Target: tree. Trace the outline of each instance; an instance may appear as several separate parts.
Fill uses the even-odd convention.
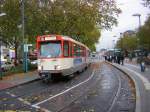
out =
[[[139,43],[141,47],[149,50],[150,52],[150,16],[147,21],[145,23],[140,29],[138,33],[139,42],[141,43]]]
[[[17,52],[17,51],[20,41],[21,40],[19,35],[20,35],[19,29],[18,27],[20,24],[20,20],[19,15],[20,17],[20,9],[19,11],[20,6],[19,8],[20,4],[19,1],[15,0],[7,0],[6,2],[5,0],[3,7],[2,6],[2,11],[6,13],[5,17],[4,15],[0,22],[0,31],[3,38],[1,39],[6,42],[7,42],[7,45],[12,46],[14,47],[16,52],[15,53],[16,57],[15,61],[16,60],[18,55]]]
[[[122,48],[123,50],[132,51],[137,49],[138,45],[138,40],[136,36],[128,36],[121,38],[117,43],[116,47],[118,48]]]
[[[143,0],[143,5],[147,7],[150,7],[150,0]]]
[[[87,45],[87,46],[93,50],[95,50],[95,43],[98,42],[99,36],[100,38],[100,33],[101,29],[111,29],[113,25],[117,25],[117,20],[116,18],[120,12],[120,9],[117,8],[114,0],[25,0],[25,39],[30,43],[35,43],[35,37],[38,35],[50,34],[54,34],[67,35],[77,40],[82,42]],[[18,56],[17,51],[22,42],[21,29],[17,26],[21,26],[21,5],[20,0],[5,0],[2,4],[2,11],[6,13],[7,14],[0,22],[0,27],[1,35],[3,36],[3,40],[6,40],[9,45],[14,47],[15,48],[16,56]]]
[[[48,29],[50,33],[59,34],[69,35],[69,36],[73,37],[84,43],[90,48],[92,49],[96,49],[92,46],[96,46],[93,44],[97,43],[100,36],[100,30],[105,28],[106,29],[110,29],[112,26],[117,24],[117,19],[115,18],[120,12],[121,11],[117,8],[115,3],[114,0],[102,0],[104,1],[98,0],[56,0],[52,2],[50,1],[45,2],[44,0],[43,6],[46,7],[46,17],[48,17],[48,20],[46,24],[50,27],[46,28]],[[77,38],[74,37],[79,37]]]
[[[2,6],[2,12],[4,12],[7,14],[1,19],[0,24],[0,31],[3,38],[3,41],[7,42],[7,45],[14,48],[15,50],[15,64],[18,58],[18,48],[23,44],[21,44],[23,41],[21,33],[22,27],[21,29],[22,25],[21,18],[22,20],[21,13],[21,4],[20,0],[6,0],[5,2],[4,0],[1,6]],[[38,3],[34,0],[26,2],[25,3],[25,7],[26,5],[25,12],[25,40],[28,40],[28,42],[32,42],[35,41],[35,38],[31,38],[34,37],[38,34],[42,34],[40,29],[41,23],[40,23],[42,16],[41,12],[39,11],[38,10]],[[38,25],[39,27],[37,27]]]

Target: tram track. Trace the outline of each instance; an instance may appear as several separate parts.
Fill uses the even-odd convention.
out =
[[[114,98],[111,105],[108,110],[107,112],[111,112],[112,110],[112,109],[117,101],[119,95],[121,90],[121,76],[117,74],[116,76],[118,80],[118,89]]]
[[[2,94],[7,93],[5,94],[12,96],[9,98],[7,98],[8,103],[9,101],[13,102],[13,100],[19,99],[24,100],[21,102],[26,102],[31,105],[37,102],[38,102],[40,101],[31,102],[33,101],[29,101],[25,100],[28,98],[29,99],[33,99],[30,97],[34,97],[37,98],[37,96],[41,96],[43,93],[44,97],[44,98],[40,100],[46,99],[45,95],[46,96],[49,97],[50,95],[53,96],[53,95],[62,91],[67,88],[68,88],[72,85],[76,84],[83,81],[84,80],[89,76],[91,72],[91,68],[90,68],[81,74],[80,75],[76,74],[75,73],[75,77],[74,77],[70,80],[60,80],[53,82],[51,82],[47,84],[42,83],[42,81],[40,80],[30,83],[24,84],[23,85],[8,89],[2,92],[0,92],[1,96],[5,96],[7,96]],[[0,105],[4,104],[4,101],[1,100]],[[16,108],[18,109],[21,107]],[[18,93],[21,92],[23,93]],[[0,98],[3,99],[2,97]],[[51,92],[52,90],[52,94]],[[5,97],[4,99],[6,99]],[[1,107],[0,109],[1,111]],[[5,101],[6,103],[6,100]]]
[[[119,85],[117,93],[115,97],[111,106],[107,112],[115,112],[126,111],[135,112],[136,108],[136,94],[135,85],[133,79],[130,77],[123,71],[113,66],[112,67],[114,68],[114,72],[118,71],[119,74],[115,75],[117,76],[119,81]],[[115,108],[121,104],[123,105],[121,106],[120,107],[118,110]]]
[[[112,101],[111,101],[107,103],[111,105],[106,109],[106,112],[111,112],[112,108],[113,108],[120,93],[121,89],[121,80],[119,75],[114,76],[116,77],[116,81],[118,81],[118,83],[117,92],[115,92],[114,97],[113,96]],[[65,106],[65,107],[60,110],[54,112],[70,112],[70,111],[75,109],[73,108],[72,109],[68,111],[67,108],[73,107],[72,106],[74,103],[75,102],[79,102],[77,101],[83,98],[81,97],[84,97],[88,94],[89,94],[92,88],[96,88],[94,86],[99,84],[100,83],[98,82],[103,79],[100,79],[100,80],[99,79],[97,83],[96,81],[95,84],[91,86],[87,92],[87,93],[84,93],[79,97],[73,100],[71,104],[70,102],[70,104]],[[100,77],[104,77],[102,76],[107,75],[102,73],[101,75],[103,75]],[[90,110],[89,108],[90,111],[95,112],[95,110],[93,109]],[[89,110],[82,110],[86,112],[87,111]],[[73,111],[71,112],[77,112],[75,111],[77,110]],[[77,107],[80,108],[82,107]]]
[[[132,100],[131,96],[132,92],[130,87],[129,86],[130,81],[133,82],[125,74],[112,66],[105,63],[104,62],[102,67],[98,68],[100,70],[96,70],[94,75],[92,76],[93,78],[87,81],[87,83],[78,88],[74,89],[74,86],[79,84],[85,81],[91,76],[92,71],[92,67],[83,73],[66,82],[61,81],[56,83],[52,82],[51,81],[48,85],[44,85],[44,84],[39,81],[32,83],[29,85],[23,85],[24,89],[19,88],[15,88],[5,91],[15,95],[12,99],[8,99],[8,101],[13,102],[17,102],[14,100],[19,99],[20,102],[25,103],[25,105],[20,105],[14,108],[18,110],[22,108],[22,109],[26,109],[33,108],[31,109],[33,112],[37,111],[41,111],[41,109],[45,111],[60,112],[76,112],[83,111],[78,109],[83,109],[84,107],[88,109],[92,105],[97,105],[94,112],[119,112],[121,111],[116,110],[120,105],[121,104],[117,102],[124,102],[120,99],[124,98],[127,99]],[[25,93],[17,94],[17,92],[25,90],[30,88],[30,86],[35,87],[39,84],[39,86],[40,84],[39,88],[33,88],[33,91],[26,91]],[[43,98],[39,99],[33,99],[33,102],[26,99],[30,99],[32,97],[38,98],[36,97],[40,96],[40,98],[43,94]],[[126,109],[127,110],[133,110],[134,107],[135,99],[133,99],[131,103],[134,106],[130,109]],[[33,107],[34,103],[41,107],[40,110]],[[0,110],[1,110],[4,103],[0,102],[1,106],[0,105]],[[49,98],[50,100],[43,102],[42,101]],[[70,91],[66,91],[65,93],[65,90],[72,90]],[[58,101],[61,99],[63,102]],[[92,96],[92,95],[96,93],[96,95]],[[42,102],[42,103],[38,104],[38,102]],[[77,102],[82,102],[80,103],[75,103]],[[101,109],[101,111],[96,110]],[[130,96],[128,97],[126,98],[126,96]],[[88,103],[90,100],[90,104]],[[120,110],[124,110],[124,109],[120,109]],[[95,93],[92,92],[95,91]],[[40,83],[42,84],[41,86]],[[88,98],[86,99],[83,98]]]
[[[121,71],[115,68],[116,69],[111,72],[113,72],[116,78],[117,83],[118,81],[118,86],[116,91],[115,92],[114,98],[113,96],[112,99],[110,102],[108,102],[109,107],[105,109],[100,111],[99,111],[92,109],[90,110],[89,108],[90,111],[95,112],[115,112],[126,111],[135,112],[135,94],[134,92],[136,91],[133,91],[133,89],[127,87],[127,88],[124,88],[125,84],[127,86],[127,85],[129,86],[133,85],[132,86],[134,85],[132,79],[125,74]],[[120,105],[117,103],[122,101],[119,99],[124,98],[121,96],[127,96],[129,95],[128,93],[129,91],[133,93],[129,94],[131,95],[132,94],[133,95],[134,93],[134,98],[128,98],[128,99],[133,101],[131,103],[132,107],[130,108],[123,107],[125,108],[123,110],[121,106],[120,109],[117,110],[116,107]],[[55,111],[58,112],[70,112],[71,110],[75,110],[74,111],[71,112],[77,112],[79,111],[75,111],[78,109],[76,108],[82,108],[82,106],[79,106],[83,104],[84,102],[84,101],[82,102],[81,100],[82,103],[78,103],[80,104],[78,105],[72,106],[75,103],[72,103],[64,108],[64,111],[63,109],[59,111]],[[86,97],[84,96],[88,94],[89,93],[85,94],[84,94],[74,101],[80,100],[81,97]],[[115,74],[117,70],[117,73],[120,72],[120,74],[116,74],[116,76]],[[124,105],[127,102],[131,102],[129,101],[125,101]],[[126,91],[127,93],[125,94],[122,92]],[[67,110],[67,108],[70,108],[71,107],[71,109]],[[89,111],[85,109],[86,110],[81,110],[84,111]],[[98,103],[102,102],[100,101],[101,102],[96,102]],[[130,83],[129,85],[127,84]],[[133,96],[128,96],[131,97]],[[114,69],[114,67],[112,68]],[[129,90],[131,89],[131,91]],[[85,99],[81,99],[83,100]]]

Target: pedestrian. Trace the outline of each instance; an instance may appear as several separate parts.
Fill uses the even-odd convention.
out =
[[[112,62],[112,56],[111,55],[109,56],[110,62]]]
[[[141,71],[142,72],[146,71],[145,70],[145,64],[143,56],[140,56],[139,60]]]
[[[117,63],[120,64],[120,55],[118,55],[117,58]]]
[[[120,58],[121,64],[124,65],[124,55],[125,54],[121,53]]]
[[[104,59],[105,57],[105,61],[107,61],[107,56],[105,54]]]
[[[114,63],[117,63],[117,55],[115,55],[114,58]]]
[[[129,57],[130,62],[132,62],[132,52],[131,54],[130,52]]]

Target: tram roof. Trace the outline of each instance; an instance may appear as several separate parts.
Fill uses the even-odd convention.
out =
[[[65,40],[68,40],[80,45],[86,47],[88,50],[89,48],[87,46],[82,43],[77,41],[73,39],[68,36],[63,36],[61,37]]]
[[[75,40],[68,36],[60,35],[42,35],[44,36],[40,36],[38,37],[42,37],[55,36],[61,38],[61,39],[70,41],[82,46],[88,48],[86,49],[90,50],[87,46],[82,43]]]

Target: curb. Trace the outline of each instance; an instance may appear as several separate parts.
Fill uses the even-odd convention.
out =
[[[142,109],[142,104],[141,106],[142,103],[141,101],[142,97],[141,99],[140,89],[137,82],[135,77],[134,77],[130,74],[129,73],[126,69],[120,68],[122,67],[118,65],[118,66],[112,63],[108,62],[105,62],[113,66],[125,74],[132,79],[135,85],[136,95],[136,107],[135,112],[144,112],[142,111],[144,107]]]
[[[4,91],[15,88],[21,86],[31,83],[35,82],[36,81],[40,80],[40,78],[37,78],[26,82],[14,85],[14,86],[3,89],[0,90],[0,91]]]

